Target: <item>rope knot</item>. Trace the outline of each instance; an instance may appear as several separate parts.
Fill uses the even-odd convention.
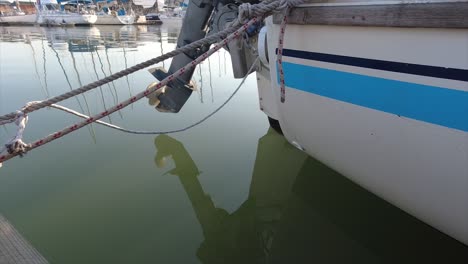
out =
[[[23,155],[27,153],[28,149],[30,146],[30,145],[25,143],[20,139],[16,139],[18,140],[14,140],[7,144],[5,144],[6,149],[9,154],[17,154],[21,157],[23,157]]]
[[[252,5],[249,3],[242,3],[238,8],[238,21],[241,23],[245,23],[254,16],[254,11],[253,13]]]
[[[23,142],[22,139],[23,134],[28,120],[28,116],[22,111],[17,110],[19,111],[16,111],[16,118],[14,122],[17,126],[17,131],[16,136],[4,145],[6,150],[10,154],[18,154],[21,158],[27,152],[30,147],[30,145]],[[0,151],[0,152],[0,153],[4,151]]]

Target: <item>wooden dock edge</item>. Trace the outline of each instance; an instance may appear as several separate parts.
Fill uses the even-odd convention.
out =
[[[48,264],[48,261],[26,240],[22,236],[0,213],[0,264]]]

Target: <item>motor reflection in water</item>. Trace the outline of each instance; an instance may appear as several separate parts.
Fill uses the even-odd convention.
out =
[[[248,199],[234,212],[230,214],[222,208],[217,208],[210,197],[204,191],[197,177],[201,173],[182,143],[167,135],[160,135],[154,140],[157,151],[155,159],[156,166],[164,167],[168,158],[172,157],[175,167],[166,173],[178,176],[190,200],[203,232],[204,239],[197,251],[197,256],[202,263],[400,263],[468,263],[468,247],[441,233],[363,189],[314,159],[310,158],[287,143],[283,137],[270,128],[265,136],[259,139],[255,164]]]

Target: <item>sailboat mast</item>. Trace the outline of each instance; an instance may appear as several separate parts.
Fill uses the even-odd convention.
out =
[[[15,0],[18,11],[21,12],[22,11],[19,3],[19,0]]]

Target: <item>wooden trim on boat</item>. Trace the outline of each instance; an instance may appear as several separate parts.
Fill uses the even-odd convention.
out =
[[[452,2],[448,3],[429,3],[395,4],[363,5],[319,5],[294,8],[288,17],[288,24],[315,25],[365,26],[398,27],[448,28],[468,28],[468,2]],[[275,14],[273,20],[275,24],[280,24],[283,14]]]

